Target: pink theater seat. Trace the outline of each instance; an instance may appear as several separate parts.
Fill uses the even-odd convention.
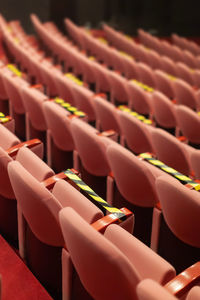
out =
[[[176,79],[175,83],[174,81],[174,86],[176,98],[177,103],[185,105],[193,109],[198,109],[199,105],[197,97],[196,92],[191,86],[184,81],[180,79]]]
[[[173,59],[172,61],[169,57],[165,56],[162,56],[162,70],[169,74],[169,75],[176,76],[177,76],[177,71],[176,64],[174,64]]]
[[[188,66],[183,63],[180,62],[176,64],[177,69],[177,73],[178,77],[182,79],[188,83],[189,84],[193,86],[195,85],[195,78],[194,74],[190,69]]]
[[[137,65],[138,72],[139,76],[141,82],[153,88],[156,86],[155,80],[155,76],[153,71],[148,65],[141,62],[140,61]]]
[[[196,57],[189,51],[187,50],[185,50],[182,52],[184,56],[183,59],[184,62],[188,67],[193,68],[198,68],[198,62],[196,61]]]
[[[75,158],[74,167],[76,169],[82,174],[82,178],[84,182],[90,186],[97,194],[104,198],[106,194],[106,178],[110,171],[110,168],[107,160],[106,153],[106,149],[108,144],[115,142],[108,138],[105,138],[97,135],[99,132],[91,126],[82,121],[77,119],[73,119],[71,123],[71,132],[75,144],[76,154],[77,157]]]
[[[47,96],[35,88],[25,87],[26,88],[22,88],[21,92],[22,98],[26,112],[26,139],[37,138],[39,138],[44,144],[46,148],[46,132],[47,128],[45,119],[42,106],[44,101],[45,101],[49,98]],[[46,155],[46,150],[45,153]]]
[[[189,108],[183,105],[180,105],[176,107],[176,116],[178,124],[179,127],[182,133],[188,140],[188,141],[197,146],[200,144],[200,136],[199,132],[200,126],[200,117],[197,113],[193,111]]]
[[[121,144],[125,146],[126,145],[132,151],[136,154],[139,154],[143,152],[153,152],[153,148],[151,140],[151,133],[150,135],[151,130],[153,130],[150,125],[147,125],[143,123],[139,120],[132,116],[126,112],[120,112],[118,113],[119,115],[120,125],[122,129],[122,133]]]
[[[4,126],[1,123],[0,125],[0,147],[4,148],[2,149],[7,149],[16,145],[20,143],[20,141],[14,133],[13,133]]]
[[[170,78],[169,78],[167,74],[160,70],[155,70],[154,75],[155,73],[156,88],[170,99],[174,99],[175,97],[174,81]],[[173,79],[176,80],[176,78]]]
[[[152,102],[153,112],[153,116],[158,126],[168,129],[176,128],[177,124],[176,115],[176,108],[174,104],[170,101],[170,99],[161,93],[157,91],[155,91],[152,96]]]
[[[155,51],[151,49],[152,50],[147,51],[147,53],[149,61],[149,66],[153,69],[161,69],[162,67],[162,59],[160,55]]]
[[[142,279],[149,278],[153,279],[162,285],[166,283],[175,276],[175,271],[173,267],[142,243],[117,225],[110,225],[106,230],[103,236],[86,223],[72,208],[65,208],[60,212],[59,216],[64,238],[68,247],[69,255],[75,269],[83,285],[90,296],[86,298],[82,295],[76,293],[74,299],[103,299],[105,300],[124,299],[128,300],[137,299],[136,292],[136,286]],[[63,258],[67,253],[63,249]]]
[[[199,214],[200,208],[200,196],[198,192],[194,190],[194,191],[186,187],[177,180],[171,177],[166,178],[166,174],[156,179],[156,188],[162,211],[157,208],[154,209],[152,233],[152,239],[151,248],[174,265],[177,271],[179,272],[188,267],[192,264],[199,260],[199,255],[200,241],[198,232],[200,228]]]
[[[165,288],[165,286],[163,287],[156,282],[150,279],[145,279],[139,283],[136,289],[137,291],[138,300],[158,300],[162,299],[169,300],[175,300],[180,298],[178,297],[179,298],[176,297]],[[188,300],[198,300],[200,296],[200,287],[196,286],[189,291],[189,292],[185,299]]]
[[[118,74],[114,72],[110,72],[110,76],[109,77],[110,81],[111,93],[111,101],[113,104],[118,103],[127,103],[129,100],[129,94],[128,81],[124,78]]]
[[[88,121],[94,123],[95,119],[96,119],[95,112],[95,108],[93,100],[93,92],[88,89],[85,88],[76,84],[77,85],[74,85],[72,92],[73,94],[75,105],[78,109],[86,113],[88,117]]]
[[[25,138],[25,111],[21,95],[21,88],[29,85],[27,82],[19,77],[12,77],[11,75],[5,74],[4,75],[3,79],[5,86],[6,90],[9,100],[10,110],[10,114],[15,120],[15,127],[17,135],[23,139]]]
[[[121,132],[121,131],[119,119],[118,112],[115,106],[107,101],[107,100],[101,97],[96,96],[93,100],[95,105],[96,117],[97,115],[96,121],[97,129],[104,131],[109,130],[113,130],[119,134],[120,136]]]
[[[0,228],[1,234],[3,234],[10,242],[15,244],[17,241],[17,208],[15,196],[12,189],[8,175],[7,171],[7,167],[9,163],[14,159],[20,162],[37,180],[41,181],[54,174],[54,172],[35,154],[27,148],[22,146],[20,149],[20,144],[15,158],[12,158],[12,153],[10,153],[8,149],[7,151],[0,148],[0,161],[1,171],[0,176],[1,180],[0,193]],[[37,145],[35,148],[36,149],[32,148],[33,151],[36,150]]]
[[[192,171],[190,159],[191,154],[196,151],[199,151],[186,144],[179,141],[178,139],[167,132],[161,129],[156,129],[151,133],[153,148],[154,146],[156,156],[159,160],[183,174],[188,175],[192,174]]]
[[[59,96],[66,101],[72,104],[74,104],[74,96],[72,90],[75,84],[74,82],[67,77],[66,76],[62,76],[58,74],[56,74],[55,77],[55,83],[57,87],[58,93]]]
[[[128,104],[130,108],[141,114],[148,115],[150,115],[152,110],[151,98],[151,94],[145,91],[133,81],[129,81],[128,85],[129,93],[129,99]]]
[[[65,169],[73,167],[73,156],[74,144],[70,128],[71,119],[70,118],[70,113],[60,106],[52,101],[44,101],[43,108],[45,117],[48,130],[47,131],[47,157],[48,165],[52,167],[57,173]]]
[[[109,93],[111,88],[110,77],[109,79],[110,73],[110,71],[106,68],[99,64],[95,62],[93,65],[94,72],[95,74],[96,87],[96,91],[97,93],[104,92]]]
[[[19,246],[20,255],[26,260],[29,267],[36,276],[51,293],[54,299],[60,299],[61,289],[61,251],[65,244],[63,238],[58,219],[58,213],[63,207],[72,206],[88,222],[93,222],[102,217],[102,212],[76,190],[69,183],[60,181],[55,184],[52,193],[46,189],[46,187],[31,175],[20,163],[15,161],[10,163],[8,167],[8,171],[11,182],[18,204],[18,214]],[[70,279],[71,273],[69,268],[68,275]]]
[[[141,160],[132,153],[123,147],[117,144],[112,144],[107,149],[107,156],[114,178],[115,179],[108,178],[108,189],[107,196],[108,202],[117,207],[125,206],[129,209],[134,212],[135,218],[134,235],[144,242],[149,246],[150,242],[152,215],[153,207],[157,204],[158,200],[155,188],[155,178],[163,174],[163,171]]]

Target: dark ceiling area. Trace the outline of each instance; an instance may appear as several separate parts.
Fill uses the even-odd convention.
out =
[[[142,28],[154,34],[161,36],[168,36],[174,32],[184,36],[200,36],[200,0],[194,0],[187,1],[179,0],[64,0],[36,0],[32,1],[22,0],[0,0],[0,12],[4,15],[7,20],[16,19],[20,19],[23,25],[28,32],[32,31],[31,24],[29,18],[29,14],[33,12],[37,14],[42,21],[53,20],[63,30],[63,19],[67,16],[78,24],[99,28],[103,21],[108,23],[112,26],[129,34],[136,35],[138,28]]]

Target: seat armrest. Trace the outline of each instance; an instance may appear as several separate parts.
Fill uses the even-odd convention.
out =
[[[198,285],[196,284],[200,282],[200,261],[199,261],[182,272],[173,279],[171,280],[164,286],[170,293],[179,298],[190,290],[193,286]]]
[[[31,149],[36,146],[42,144],[42,142],[38,139],[31,139],[33,140],[26,141],[18,144],[6,150],[7,154],[12,157],[16,156],[17,153],[19,149],[23,148],[21,147],[26,147],[30,149]]]
[[[48,190],[52,190],[56,182],[62,179],[63,180],[67,181],[77,189],[79,188],[68,178],[64,172],[62,172],[57,174],[56,174],[52,176],[41,182],[41,184],[43,184]],[[79,174],[79,172],[73,169],[74,174],[78,176]]]
[[[120,210],[124,215],[122,219],[116,214],[114,213],[107,215],[98,220],[92,224],[91,225],[92,227],[98,231],[98,232],[103,233],[110,224],[120,224],[125,220],[134,214],[131,211],[126,208],[121,208]]]

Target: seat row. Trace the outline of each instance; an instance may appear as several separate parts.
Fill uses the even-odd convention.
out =
[[[105,299],[106,295],[111,299],[116,299],[116,293],[126,294],[137,299],[135,288],[138,282],[143,278],[150,278],[164,284],[175,276],[175,271],[170,265],[151,250],[131,235],[113,225],[109,225],[105,232],[103,237],[92,228],[85,222],[93,223],[103,216],[101,212],[73,187],[68,183],[61,180],[55,179],[53,189],[51,180],[51,191],[47,190],[49,178],[54,172],[27,148],[21,147],[18,151],[16,159],[8,163],[8,172],[13,190],[18,204],[18,224],[20,255],[26,259],[28,265],[35,275],[40,279],[56,298],[60,292],[61,260],[61,250],[64,245],[63,237],[66,245],[62,255],[62,262],[64,281],[63,292],[66,296],[71,295],[72,299],[77,299],[77,293],[81,292],[81,297],[88,299],[85,290],[79,285],[79,281],[73,275],[74,291],[69,280],[69,276],[75,269],[88,293],[96,299]],[[183,195],[191,202],[193,198],[199,197],[198,193],[189,190],[173,179],[158,176],[159,172],[157,172],[156,186],[160,189],[159,195],[163,208],[166,192],[162,193],[163,186],[167,184],[180,193],[180,197],[183,202]],[[136,160],[135,165],[140,164],[139,170],[143,164],[143,174],[148,174],[147,170],[153,172],[153,168],[146,166],[125,149],[112,142],[108,148],[108,154],[114,161],[123,154],[126,158],[131,157],[132,163]],[[112,273],[112,280],[107,280],[100,274],[98,265],[107,274]],[[57,221],[58,213],[62,207],[67,207],[60,214],[62,233]],[[129,218],[129,225],[124,226],[131,231],[133,222]],[[194,230],[190,240],[191,245],[196,240]],[[69,261],[73,261],[73,269],[69,268]],[[135,174],[136,168],[133,173],[136,181],[140,178]],[[127,176],[132,176],[125,165]],[[82,122],[74,119],[74,124]],[[138,195],[142,193],[142,189],[137,191]],[[149,202],[152,191],[148,194]],[[193,268],[198,271],[198,264]],[[144,270],[142,262],[146,261]],[[184,242],[188,237],[184,234]],[[42,183],[39,183],[46,178],[48,179]],[[134,260],[130,253],[134,253]],[[98,228],[96,223],[93,228]],[[111,293],[115,286],[115,292]],[[131,191],[126,189],[126,193]],[[145,268],[148,263],[149,268]],[[195,218],[193,214],[193,223]]]

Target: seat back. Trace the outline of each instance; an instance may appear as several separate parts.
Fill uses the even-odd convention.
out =
[[[120,134],[121,132],[120,124],[119,122],[118,113],[115,106],[104,99],[100,97],[95,97],[94,100],[96,115],[97,115],[97,119],[100,124],[101,128],[103,131],[110,130],[110,129],[115,131]]]
[[[128,83],[129,93],[129,107],[133,108],[135,111],[141,114],[149,114],[151,111],[150,95],[146,95],[148,94],[139,86],[133,82],[132,81]]]
[[[174,81],[174,86],[176,98],[178,104],[182,104],[187,106],[193,109],[196,109],[197,107],[197,101],[196,97],[195,92],[189,84],[184,81],[180,79],[176,79],[175,83]]]
[[[20,141],[17,137],[16,135],[15,135],[5,127],[1,124],[0,125],[0,147],[1,147],[6,150],[7,149],[16,145],[20,143]]]
[[[178,124],[179,127],[183,135],[191,142],[195,144],[200,144],[200,132],[199,134],[200,126],[200,117],[197,113],[193,111],[189,108],[183,105],[180,105],[176,107],[176,116]]]
[[[60,221],[64,238],[68,248],[74,266],[83,284],[86,289],[94,299],[106,299],[104,300],[113,299],[136,299],[135,287],[139,280],[139,276],[137,272],[127,259],[124,254],[119,251],[116,247],[103,236],[90,226],[71,208],[64,208],[60,214]]]
[[[90,173],[97,176],[105,176],[109,173],[110,169],[109,165],[107,161],[106,152],[106,148],[101,139],[97,134],[98,131],[89,125],[82,121],[73,119],[71,123],[71,130],[75,145],[77,151],[81,159],[83,165],[86,170]]]
[[[46,101],[48,99],[46,95],[45,95],[39,91],[33,88],[26,87],[22,89],[22,97],[25,109],[28,114],[29,119],[30,118],[32,126],[36,129],[42,131],[46,130],[47,128],[45,119],[42,107],[44,101]]]
[[[9,164],[8,168],[8,172],[12,187],[14,191],[18,204],[19,205],[23,215],[32,231],[35,235],[40,241],[49,245],[56,246],[63,246],[63,239],[60,227],[58,221],[58,212],[62,207],[58,200],[36,179],[17,161],[14,161]]]
[[[117,185],[117,187],[124,198],[131,203],[139,206],[146,207],[153,207],[156,203],[158,201],[154,186],[154,176],[151,172],[149,168],[132,153],[123,147],[116,144],[108,147],[107,152],[107,157]]]
[[[172,80],[170,80],[164,72],[159,70],[155,70],[155,74],[156,86],[158,90],[171,99],[174,99],[175,95],[175,93]]]
[[[176,127],[176,116],[174,108],[174,106],[170,100],[170,99],[161,93],[156,91],[156,92],[153,93],[152,98],[153,114],[156,121],[159,125],[165,128],[172,128]]]
[[[67,117],[71,114],[57,104],[52,101],[45,101],[43,105],[43,108],[46,121],[48,130],[49,130],[54,142],[58,148],[64,151],[70,151],[74,149],[74,144],[73,139],[71,133],[70,126],[71,120]]]
[[[198,192],[190,190],[175,179],[170,177],[166,178],[166,176],[161,176],[156,179],[156,188],[161,205],[163,214],[165,221],[175,236],[185,243],[195,247],[200,247],[200,241],[198,231],[199,233],[200,227],[199,215],[200,211],[200,196]]]
[[[172,295],[163,287],[157,283],[157,282],[150,279],[145,279],[139,283],[136,289],[137,291],[137,295],[139,300],[158,300],[162,299],[169,300],[176,300],[177,298]]]
[[[149,132],[147,127],[150,125],[146,125],[139,120],[125,112],[119,112],[120,123],[121,125],[123,135],[128,146],[133,152],[138,154],[144,152],[152,152],[153,150],[152,144]]]
[[[155,153],[158,159],[167,165],[184,174],[185,175],[189,175],[190,171],[190,166],[188,158],[184,149],[184,145],[174,137],[172,135],[161,129],[156,130],[151,133],[153,146],[155,150]]]

